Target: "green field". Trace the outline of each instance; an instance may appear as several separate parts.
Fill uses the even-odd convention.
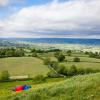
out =
[[[29,75],[34,76],[40,74],[41,74],[45,75],[49,70],[47,66],[43,65],[43,61],[40,59],[33,57],[12,57],[10,58],[1,58],[0,61],[0,71],[7,70],[8,70],[11,76],[17,75],[21,76],[22,75]]]
[[[87,55],[83,53],[72,53],[72,55],[71,56],[67,56],[65,52],[67,63],[66,61],[59,63],[66,66],[66,68],[71,66],[74,65],[79,68],[89,68],[96,69],[100,69],[100,59],[95,58],[91,58]],[[44,58],[48,57],[53,61],[57,61],[57,59],[55,58],[53,53],[46,53],[48,54],[44,54],[40,56]],[[73,62],[73,58],[75,57],[79,57],[80,58],[80,62]]]
[[[80,75],[68,78],[52,78],[46,77],[46,81],[41,82],[43,83],[38,83],[38,84],[34,82],[34,79],[30,80],[20,81],[19,80],[8,82],[1,82],[0,85],[0,100],[100,100],[100,73],[94,73],[96,74]],[[8,71],[10,74],[10,76],[20,76],[29,75],[32,77],[33,77],[40,74],[45,75],[51,70],[46,66],[48,65],[44,65],[43,61],[44,60],[40,58],[49,58],[53,61],[57,61],[57,60],[54,56],[54,52],[50,52],[48,53],[38,53],[38,57],[16,57],[0,58],[0,71],[8,70]],[[87,55],[83,53],[77,52],[79,53],[72,53],[72,55],[71,56],[67,56],[67,55],[64,51],[64,54],[66,58],[63,62],[58,62],[58,64],[65,65],[66,68],[68,68],[74,65],[78,68],[90,68],[95,70],[96,69],[100,69],[100,59],[95,58],[91,58]],[[16,86],[19,85],[23,85],[26,84],[32,85],[32,87],[30,90],[18,92],[18,93],[12,91],[11,89]],[[73,62],[73,58],[75,57],[79,57],[80,58],[80,62]]]
[[[2,95],[0,100],[100,100],[100,73],[96,73],[96,74],[85,75],[81,76],[80,74],[80,76],[76,76],[72,78],[69,78],[64,81],[48,83],[41,84],[35,85],[32,86],[32,89],[28,90],[29,91],[24,91],[17,93],[10,91],[5,90],[5,92],[3,91],[3,95]],[[5,93],[5,96],[4,94]]]
[[[70,67],[70,66],[74,65],[79,68],[89,68],[96,69],[100,69],[100,59],[92,58],[90,58],[86,56],[87,57],[83,56],[84,57],[77,56],[79,57],[81,61],[79,62],[73,62],[73,58],[76,56],[70,56],[72,57],[66,56],[66,59],[69,61],[60,63],[66,66],[66,67]]]

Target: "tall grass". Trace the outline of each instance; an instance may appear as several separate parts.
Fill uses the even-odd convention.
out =
[[[81,76],[76,76],[72,78],[69,78],[64,81],[56,83],[49,84],[51,83],[41,85],[41,86],[34,87],[30,90],[17,93],[8,94],[10,95],[6,97],[4,97],[1,99],[0,100],[99,100],[100,98],[100,73],[95,73],[97,74],[92,74]]]

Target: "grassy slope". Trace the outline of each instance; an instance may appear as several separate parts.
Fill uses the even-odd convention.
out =
[[[14,98],[18,98],[15,100],[100,100],[100,73],[96,73],[98,74],[93,74],[81,76],[77,76],[72,78],[67,79],[64,81],[53,83],[48,83],[40,85],[35,85],[34,87],[34,84],[31,90],[30,88],[30,90],[17,93],[12,93],[12,96],[11,93],[8,100],[14,100]],[[7,100],[7,99],[8,98],[4,99]],[[6,95],[7,97],[7,94]]]
[[[4,70],[8,70],[9,71],[11,75],[29,75],[27,74],[36,75],[41,74],[45,74],[50,70],[46,67],[48,66],[43,65],[43,64],[42,60],[38,59],[39,58],[29,57],[14,57],[10,58],[4,58],[0,59],[0,71]]]

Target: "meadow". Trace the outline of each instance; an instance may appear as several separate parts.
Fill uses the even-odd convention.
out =
[[[64,52],[65,56],[65,60],[67,61],[61,62],[60,63],[61,65],[65,65],[66,67],[67,68],[68,68],[73,65],[74,65],[78,68],[89,68],[96,69],[100,69],[100,59],[95,58],[91,58],[87,55],[83,53],[79,52],[75,53],[77,52],[72,53],[71,56],[69,56],[65,53],[67,52]],[[44,58],[48,58],[49,57],[52,61],[56,61],[58,60],[54,57],[54,53],[46,53],[42,55],[40,56]],[[76,57],[79,57],[80,58],[80,62],[75,62],[72,60]]]
[[[0,61],[0,71],[7,70],[8,70],[11,76],[21,76],[26,75],[35,76],[39,74],[43,74],[44,75],[49,71],[48,67],[44,65],[42,60],[34,57],[11,57],[7,58],[1,58]]]

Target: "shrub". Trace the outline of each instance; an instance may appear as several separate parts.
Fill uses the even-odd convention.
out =
[[[35,52],[33,52],[32,55],[32,57],[37,57],[37,53]]]
[[[54,78],[58,78],[59,76],[55,71],[51,71],[47,73],[47,77]]]
[[[42,75],[38,75],[34,77],[33,80],[34,82],[39,83],[46,81],[46,77],[45,77]]]
[[[59,56],[60,52],[58,51],[59,52],[55,52],[54,55],[56,58]]]
[[[60,65],[57,71],[59,73],[65,75],[66,73],[66,69],[64,65]]]
[[[65,60],[65,56],[62,54],[60,54],[57,58],[58,61],[61,62]]]
[[[80,62],[80,58],[78,57],[76,57],[72,60],[75,62]]]
[[[71,56],[72,51],[70,50],[68,50],[67,53],[68,56]]]
[[[50,58],[45,58],[44,61],[44,65],[50,65],[51,61]]]
[[[58,62],[54,61],[51,61],[49,65],[51,65],[49,66],[55,69],[56,71],[59,65],[58,66]]]
[[[68,69],[67,74],[68,76],[72,76],[77,75],[77,69],[75,65],[73,65],[69,68],[71,69]]]
[[[9,76],[10,76],[8,72],[9,71],[2,71],[0,75],[0,81],[2,82],[9,81]]]

